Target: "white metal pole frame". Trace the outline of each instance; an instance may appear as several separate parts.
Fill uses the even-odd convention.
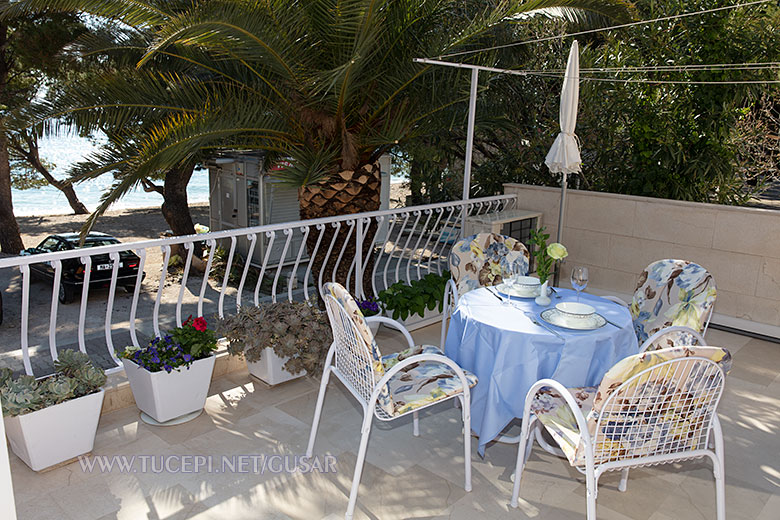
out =
[[[561,243],[562,241],[562,235],[565,209],[567,189],[567,178],[568,174],[566,172],[562,172],[562,177],[561,181],[562,185],[561,193],[561,197],[557,230],[556,238],[556,242]]]
[[[470,192],[471,176],[475,127],[476,108],[479,70],[475,68],[471,72],[471,79],[468,120],[467,127],[467,138],[465,154],[465,159],[462,200],[466,200],[470,199]],[[461,224],[461,229],[460,238],[466,237],[466,223],[469,211],[466,209],[463,213]]]
[[[10,468],[9,458],[5,439],[4,422],[2,419],[2,410],[0,407],[0,444],[3,444],[0,448],[0,518],[7,520],[17,520]]]
[[[470,185],[472,164],[476,109],[479,69],[473,68],[471,75],[471,82],[467,131],[467,138],[465,154],[465,162],[463,186],[463,200],[468,200],[470,197]]]

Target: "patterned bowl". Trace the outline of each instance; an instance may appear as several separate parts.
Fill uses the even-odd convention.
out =
[[[555,305],[556,310],[568,319],[587,319],[595,313],[595,309],[591,306],[586,304],[575,302],[562,302]]]

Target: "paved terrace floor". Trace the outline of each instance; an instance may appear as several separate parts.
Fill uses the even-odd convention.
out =
[[[335,455],[337,472],[308,474],[160,473],[84,472],[78,462],[37,475],[12,454],[11,463],[19,520],[193,519],[206,520],[343,518],[357,450],[361,417],[358,406],[338,383],[330,383],[315,453]],[[585,487],[581,475],[561,460],[535,447],[523,479],[520,510],[509,508],[516,447],[502,444],[489,445],[485,459],[473,456],[473,492],[463,491],[463,463],[459,412],[447,404],[420,415],[421,437],[413,438],[410,420],[378,425],[373,430],[355,518],[382,519],[582,519],[585,512]],[[249,377],[246,372],[235,372],[213,382],[205,413],[189,424],[159,429],[140,422],[136,408],[127,408],[102,416],[93,454],[97,455],[200,455],[303,454],[317,395],[317,382],[305,378],[270,389]],[[731,348],[735,363],[719,410],[725,434],[727,483],[726,496],[728,519],[777,520],[780,503],[780,345],[712,330],[707,335],[710,344]],[[617,492],[619,472],[602,477],[598,502],[598,518],[621,520],[713,519],[715,490],[709,462],[689,462],[631,471],[627,493]],[[387,352],[402,348],[392,333],[380,331],[380,345]],[[437,343],[438,327],[430,327],[415,334],[417,341]]]

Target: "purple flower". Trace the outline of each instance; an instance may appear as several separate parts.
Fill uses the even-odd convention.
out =
[[[166,372],[170,373],[173,369],[174,368],[170,365],[166,363],[163,367]]]
[[[156,364],[160,362],[160,359],[156,354],[151,357],[151,362]]]
[[[184,362],[187,363],[191,361],[192,357],[190,354],[186,354],[186,353],[182,355]]]

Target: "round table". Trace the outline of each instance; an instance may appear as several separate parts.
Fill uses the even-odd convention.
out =
[[[471,422],[473,432],[479,436],[479,453],[483,456],[486,444],[497,437],[514,418],[522,416],[525,397],[532,384],[543,378],[555,379],[567,387],[595,386],[599,383],[608,369],[624,357],[638,353],[639,347],[628,309],[604,298],[582,293],[579,301],[591,305],[610,322],[597,330],[577,331],[557,327],[544,322],[538,314],[546,308],[535,304],[534,299],[512,298],[512,305],[500,302],[493,288],[479,288],[462,295],[450,320],[444,353],[464,368],[476,374],[480,382],[471,391]],[[556,289],[551,305],[566,301],[576,301],[576,292],[565,289]],[[532,312],[540,325],[535,324],[524,312]]]

